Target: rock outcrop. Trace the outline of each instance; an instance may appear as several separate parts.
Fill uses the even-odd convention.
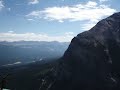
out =
[[[111,16],[107,18],[102,20],[95,25],[92,29],[79,34],[75,37],[72,39],[71,43],[68,48],[63,57],[62,56],[62,61],[59,65],[58,73],[56,81],[51,88],[51,90],[120,90],[120,13],[116,13]]]

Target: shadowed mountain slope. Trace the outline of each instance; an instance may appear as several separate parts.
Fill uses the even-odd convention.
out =
[[[62,56],[62,61],[59,65],[58,73],[56,81],[51,87],[51,90],[120,90],[120,13],[116,13],[111,16],[107,18],[102,20],[95,25],[92,29],[79,34],[75,37],[72,39],[71,43],[65,53],[63,57]]]

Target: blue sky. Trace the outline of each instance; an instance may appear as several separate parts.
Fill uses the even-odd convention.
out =
[[[119,12],[120,10],[120,5],[119,7],[120,0],[0,0],[0,41],[17,41],[21,40],[30,41],[56,41],[65,42],[69,41],[75,36],[79,33],[90,29],[92,27],[100,20],[116,12]]]

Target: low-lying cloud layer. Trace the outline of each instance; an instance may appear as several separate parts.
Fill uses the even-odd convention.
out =
[[[10,31],[6,33],[0,33],[0,41],[11,41],[9,42],[16,41],[22,41],[20,40],[29,41],[56,41],[63,42],[67,42],[71,41],[71,39],[75,36],[73,32],[66,32],[65,34],[58,36],[51,36],[46,34],[42,34],[28,33],[22,33],[20,34],[12,32],[14,31]]]

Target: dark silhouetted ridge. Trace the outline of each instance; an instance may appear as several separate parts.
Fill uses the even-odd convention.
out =
[[[75,37],[72,40],[70,45],[69,46],[62,59],[62,61],[59,65],[58,73],[57,77],[56,82],[52,85],[51,90],[120,90],[120,12],[118,13],[116,13],[111,16],[107,18],[102,20],[95,25],[92,29],[79,34]]]

